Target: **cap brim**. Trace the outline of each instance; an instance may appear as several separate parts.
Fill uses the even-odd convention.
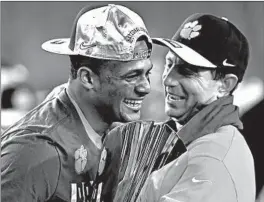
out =
[[[69,48],[70,38],[60,38],[58,39],[54,39],[44,42],[41,47],[42,47],[43,50],[53,53],[65,55],[78,55],[75,53],[70,49]]]
[[[177,41],[171,40],[172,39],[156,38],[152,38],[153,43],[156,44],[167,47],[179,57],[186,62],[192,65],[204,67],[209,68],[217,68],[217,66],[212,63],[204,57],[192,49],[185,45]]]

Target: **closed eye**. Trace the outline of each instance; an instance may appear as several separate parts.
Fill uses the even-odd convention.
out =
[[[180,75],[187,77],[197,76],[198,75],[197,71],[198,73],[198,69],[196,68],[194,68],[189,65],[178,65],[178,66],[177,70]]]

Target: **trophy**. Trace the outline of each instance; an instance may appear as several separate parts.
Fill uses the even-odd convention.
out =
[[[99,166],[100,173],[97,178],[97,183],[99,187],[100,195],[99,199],[94,201],[135,202],[148,176],[154,171],[160,168],[173,160],[186,151],[184,144],[178,137],[175,131],[166,123],[156,123],[153,121],[137,121],[126,124],[120,126],[111,131],[106,137],[104,143],[104,162],[100,162]],[[100,167],[102,164],[104,168]]]

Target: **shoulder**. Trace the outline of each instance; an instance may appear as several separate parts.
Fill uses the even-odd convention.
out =
[[[58,154],[57,149],[53,144],[51,140],[48,136],[35,133],[31,131],[25,130],[21,130],[13,132],[8,138],[1,141],[1,171],[13,172],[15,176],[27,173],[35,169],[41,168],[50,167],[54,168],[54,173],[59,167],[59,158]]]
[[[50,92],[46,97],[44,101],[44,102],[51,99],[56,96],[67,87],[67,85],[69,84],[66,83],[62,84],[58,86],[57,86],[50,91]]]
[[[50,173],[48,172],[58,173],[60,168],[60,161],[58,152],[56,147],[49,142],[44,139],[35,139],[15,137],[8,141],[4,142],[1,146],[1,166],[2,176],[7,175],[13,178],[20,177],[24,178],[28,175],[31,176],[35,173],[37,173],[44,169],[44,173]]]
[[[45,100],[37,106],[22,117],[19,121],[15,123],[7,129],[4,132],[1,137],[1,140],[8,140],[12,137],[23,136],[29,134],[36,133],[41,134],[45,134],[51,138],[58,128],[58,126],[65,128],[72,125],[70,123],[74,122],[71,120],[78,116],[75,113],[73,116],[73,112],[72,108],[68,107],[61,102],[60,97],[54,95]],[[61,90],[61,95],[66,94]],[[78,125],[73,127],[78,128]],[[73,123],[79,122],[78,120]],[[55,94],[59,96],[59,93]]]
[[[230,152],[237,152],[245,150],[247,146],[248,147],[244,138],[238,130],[238,129],[233,126],[230,125],[221,127],[214,133],[208,134],[194,141],[187,147],[188,151],[189,157],[205,156],[217,159],[218,160],[223,161]]]
[[[33,134],[27,135],[33,137],[15,137],[5,142],[1,146],[1,157],[3,166],[9,166],[11,165],[15,167],[19,167],[21,172],[24,168],[28,170],[34,169],[38,167],[43,167],[43,165],[52,166],[57,166],[59,162],[58,157],[59,159],[58,153],[56,147],[52,145],[48,140],[36,138],[38,137]]]
[[[2,198],[5,201],[32,201],[36,199],[40,201],[44,201],[48,198],[54,194],[57,186],[60,174],[61,163],[56,148],[47,141],[40,141],[30,142],[32,141],[19,140],[19,138],[15,138],[14,140],[6,142],[3,146],[1,152],[1,187],[3,195]]]
[[[228,191],[233,190],[236,195],[236,197],[242,201],[250,201],[254,198],[255,186],[254,161],[250,150],[242,134],[233,126],[225,126],[218,129],[216,133],[213,133],[200,138],[193,142],[188,148],[188,170],[192,173],[199,171],[203,177],[210,179],[214,182],[214,187],[220,190],[220,189]]]

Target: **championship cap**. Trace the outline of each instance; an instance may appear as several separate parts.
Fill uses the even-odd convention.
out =
[[[230,22],[225,17],[220,18],[209,14],[198,14],[200,13],[189,16],[183,23],[172,38],[173,39],[157,38],[152,38],[153,43],[168,47],[173,52],[180,58],[191,65],[208,68],[225,68],[229,71],[234,73],[238,76],[238,80],[241,81],[244,73],[247,67],[249,56],[249,45],[245,36],[239,31],[237,27]]]
[[[140,16],[131,10],[123,6],[119,5],[110,4],[106,6],[96,7],[86,7],[80,11],[75,20],[70,38],[52,39],[42,44],[43,49],[49,52],[66,55],[80,55],[100,59],[125,61],[145,59],[150,57],[152,49],[152,42],[144,23]],[[144,37],[146,39],[148,47],[136,49],[136,42],[140,37]]]

